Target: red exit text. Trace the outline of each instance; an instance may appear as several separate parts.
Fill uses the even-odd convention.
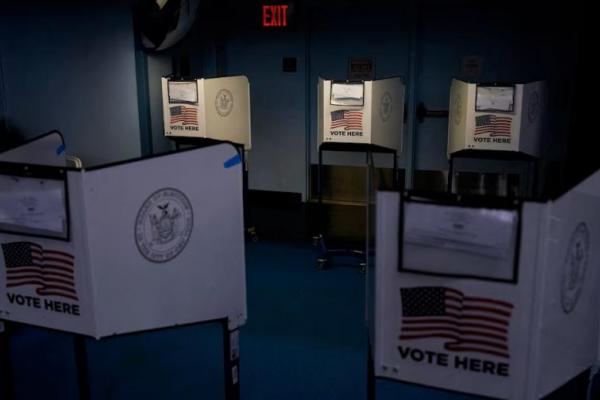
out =
[[[262,27],[283,27],[287,26],[288,22],[287,17],[288,5],[284,4],[285,5],[262,5]]]

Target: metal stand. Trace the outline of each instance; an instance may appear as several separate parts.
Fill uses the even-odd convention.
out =
[[[394,187],[399,187],[399,179],[396,150],[368,144],[340,143],[322,143],[318,149],[318,164],[317,179],[318,201],[318,215],[320,230],[322,232],[313,237],[313,243],[318,249],[316,264],[317,269],[324,270],[329,263],[332,256],[349,256],[359,258],[360,271],[364,273],[368,267],[370,228],[370,214],[369,210],[371,202],[371,174],[374,167],[373,153],[385,153],[393,155],[393,177]],[[323,185],[322,175],[323,159],[323,151],[362,152],[366,154],[366,186],[367,190],[366,197],[366,229],[365,250],[351,249],[328,249],[325,243],[323,222],[324,218],[322,189]]]
[[[82,335],[74,334],[74,349],[77,372],[78,391],[80,400],[89,400],[91,397],[91,391],[89,377],[89,366],[86,345],[86,337]]]
[[[225,400],[240,400],[239,368],[239,330],[229,330],[227,319],[222,325],[223,329],[224,357],[225,395]]]
[[[376,400],[376,380],[374,366],[374,361],[371,343],[369,337],[367,337],[367,345],[368,349],[367,360],[368,365],[367,368],[367,400]]]
[[[217,320],[202,322],[200,323],[218,322],[222,325],[223,339],[224,371],[225,376],[224,383],[225,400],[240,400],[240,386],[239,365],[240,361],[239,350],[239,329],[230,330],[228,317]],[[90,383],[90,375],[86,344],[87,337],[78,334],[74,334],[74,350],[77,373],[78,391],[80,400],[88,400],[92,397]],[[2,357],[2,367],[3,374],[7,379],[7,386],[4,391],[2,399],[12,399],[14,396],[14,390],[12,387],[10,361],[8,357],[8,336],[6,331],[0,334],[0,349]]]
[[[9,337],[9,324],[1,319],[0,321],[0,375],[3,379],[2,386],[2,390],[0,393],[0,398],[10,399],[14,399],[14,393],[12,385],[12,372],[10,356]]]
[[[520,186],[524,187],[519,197],[535,197],[537,185],[537,181],[538,159],[530,155],[518,152],[483,150],[465,150],[450,154],[448,175],[447,193],[456,193],[454,186],[455,160],[460,158],[467,159],[479,159],[516,162],[524,162],[527,166],[527,184],[523,185],[520,181]]]

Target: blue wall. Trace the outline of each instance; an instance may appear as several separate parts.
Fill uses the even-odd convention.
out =
[[[253,146],[249,156],[249,186],[253,189],[305,193],[306,171],[306,158],[305,95],[305,45],[303,33],[281,33],[273,36],[270,32],[256,32],[232,38],[226,43],[226,74],[231,75],[243,74],[248,76],[251,87],[252,137]],[[297,57],[297,72],[282,72],[282,57]]]
[[[28,138],[57,128],[64,134],[68,153],[80,156],[86,166],[139,156],[140,144],[132,18],[130,10],[117,4],[105,7],[99,4],[82,6],[76,3],[51,6],[35,3],[13,7],[0,11],[0,48],[8,123]]]

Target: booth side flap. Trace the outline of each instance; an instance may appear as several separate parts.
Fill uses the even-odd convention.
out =
[[[250,149],[251,145],[250,138],[251,128],[250,117],[251,119],[250,106],[250,89],[248,79],[244,76],[236,76],[232,77],[227,77],[207,79],[203,79],[204,107],[206,115],[206,137],[219,140],[226,140],[236,143],[243,144],[246,150]]]
[[[246,320],[246,302],[242,191],[242,167],[240,157],[232,145],[222,144],[215,146],[185,151],[92,171],[86,175],[87,218],[90,235],[90,257],[93,261],[96,298],[100,336],[125,333],[225,318],[238,325]]]
[[[27,163],[54,166],[67,166],[66,154],[66,150],[62,135],[57,131],[53,131],[26,142],[19,146],[0,153],[0,161],[20,163]]]
[[[376,251],[376,297],[375,372],[377,376],[438,388],[503,399],[524,399],[527,388],[527,373],[530,366],[530,348],[535,328],[532,324],[533,293],[536,285],[535,271],[540,213],[544,205],[534,204],[524,206],[522,213],[522,225],[519,238],[519,252],[516,281],[496,281],[482,278],[407,272],[399,269],[401,246],[399,221],[401,212],[410,212],[402,208],[397,194],[382,193],[378,195]],[[456,268],[441,257],[432,261],[447,269]],[[481,268],[495,268],[488,265]]]
[[[405,87],[401,78],[392,78],[372,81],[371,127],[372,143],[388,148],[395,149],[399,154],[402,150],[404,120],[404,105]]]
[[[2,249],[0,257],[0,317],[4,319],[47,328],[93,336],[95,336],[95,312],[91,287],[90,265],[86,250],[86,226],[83,205],[82,172],[69,171],[67,175],[67,189],[70,238],[66,240],[20,234],[0,233],[0,242]],[[43,201],[44,192],[38,192],[38,201]]]
[[[600,249],[597,245],[600,239],[600,208],[598,208],[598,198],[577,190],[572,190],[550,205],[550,217],[551,221],[545,234],[547,247],[546,262],[543,266],[545,273],[540,330],[540,349],[539,354],[540,376],[537,395],[542,396],[549,393],[591,366],[595,360],[599,336],[598,289],[600,277]]]

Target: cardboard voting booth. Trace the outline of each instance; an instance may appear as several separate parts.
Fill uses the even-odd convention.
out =
[[[47,165],[37,165],[13,159],[8,163],[0,156],[0,319],[18,322],[100,338],[127,333],[227,318],[231,331],[246,321],[245,271],[242,198],[242,169],[237,151],[228,143],[83,170]]]
[[[405,86],[401,78],[391,78],[371,81],[336,81],[319,79],[318,88],[318,144],[325,143],[351,143],[370,144],[401,151],[404,114],[404,106]]]
[[[251,130],[250,91],[248,79],[244,76],[234,76],[205,79],[183,80],[165,77],[162,78],[163,111],[165,136],[172,137],[205,138],[231,142],[243,145],[245,150],[251,149]]]
[[[437,198],[392,192],[378,192],[377,201],[374,376],[456,391],[502,399],[538,399],[552,392],[591,366],[595,361],[598,342],[598,296],[600,249],[597,245],[600,232],[599,185],[590,187],[590,181],[600,181],[600,172],[553,201],[512,203],[502,199],[445,197]]]
[[[538,157],[545,110],[546,92],[545,83],[541,81],[523,84],[495,85],[470,83],[454,79],[451,84],[450,95],[448,134],[448,145],[447,149],[449,155],[462,150],[493,150],[519,152]]]

